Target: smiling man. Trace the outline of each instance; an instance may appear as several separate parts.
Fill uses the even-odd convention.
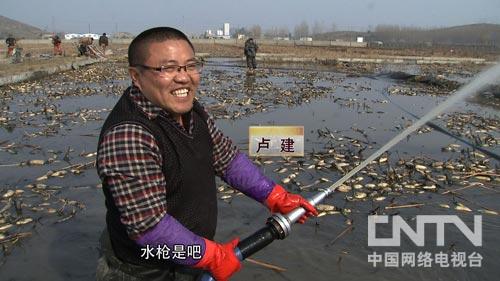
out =
[[[104,123],[98,144],[97,169],[103,185],[106,207],[106,229],[101,238],[102,257],[98,261],[97,280],[196,280],[204,270],[210,272],[216,280],[226,280],[242,266],[234,253],[238,237],[225,245],[212,241],[215,233],[217,219],[216,174],[233,187],[266,206],[272,212],[287,213],[298,207],[303,207],[307,212],[301,219],[302,224],[310,215],[318,214],[313,206],[299,195],[292,194],[263,175],[260,170],[226,138],[215,125],[214,121],[195,98],[203,65],[196,59],[193,45],[181,31],[167,27],[157,27],[143,32],[132,41],[128,51],[129,69],[132,85],[123,94]]]

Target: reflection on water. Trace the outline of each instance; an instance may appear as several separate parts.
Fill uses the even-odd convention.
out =
[[[256,76],[254,75],[247,75],[245,76],[244,89],[245,93],[249,96],[253,96],[255,93],[256,80]]]
[[[255,255],[255,259],[286,268],[282,274],[247,262],[233,280],[399,280],[493,280],[500,272],[495,265],[500,252],[500,216],[483,214],[483,247],[474,248],[457,229],[447,227],[445,247],[435,247],[435,228],[426,229],[426,247],[416,248],[405,237],[401,248],[381,247],[367,247],[367,215],[376,212],[399,214],[411,222],[415,215],[457,214],[469,226],[479,209],[499,210],[498,182],[489,182],[486,188],[472,188],[451,196],[433,192],[387,194],[384,202],[347,200],[351,194],[336,193],[324,202],[341,208],[344,213],[312,219],[305,225],[295,226],[290,237],[282,241],[277,241]],[[299,125],[305,128],[305,163],[312,164],[317,155],[334,148],[347,155],[352,152],[365,158],[411,123],[413,118],[400,110],[392,101],[421,116],[444,100],[447,96],[418,95],[414,96],[392,95],[387,100],[387,88],[402,83],[382,77],[356,77],[328,71],[325,66],[320,70],[300,70],[289,66],[259,69],[256,75],[246,75],[239,62],[228,60],[212,60],[204,70],[199,97],[202,103],[220,110],[215,113],[218,125],[242,151],[248,150],[248,127],[255,125]],[[104,119],[120,96],[117,92],[105,92],[90,95],[52,98],[39,91],[16,96],[6,103],[9,107],[9,124],[0,128],[0,164],[17,163],[35,158],[46,159],[57,154],[57,160],[39,167],[0,167],[1,189],[21,189],[33,196],[26,186],[48,172],[91,160],[83,155],[96,150],[97,138]],[[74,218],[63,223],[54,224],[42,214],[25,210],[24,215],[35,217],[36,222],[21,229],[33,233],[4,258],[0,270],[3,280],[93,280],[100,231],[104,225],[104,204],[96,173],[92,168],[80,174],[70,174],[63,178],[51,177],[43,184],[60,187],[53,197],[81,201],[85,206]],[[367,261],[367,255],[376,252],[449,252],[454,250],[468,253],[479,252],[483,257],[483,268],[396,268],[372,267]],[[234,196],[230,204],[221,200],[217,240],[226,241],[235,236],[244,237],[260,228],[269,214],[261,205],[241,196]],[[416,157],[438,161],[457,160],[462,152],[446,152],[441,149],[456,140],[432,130],[425,130],[414,134],[391,149],[389,163],[378,171],[383,176],[397,166],[396,160]],[[319,188],[324,188],[343,175],[336,169],[307,169],[305,164],[295,179],[304,186],[322,178],[329,179],[319,183],[312,189],[302,189],[297,185],[287,185],[289,189],[309,195]],[[498,122],[498,110],[462,101],[451,112],[474,112]],[[279,157],[267,159],[274,162],[262,167],[267,175],[278,183],[290,172],[282,174],[276,172],[284,160]],[[383,211],[390,202],[397,205],[424,203],[420,208],[405,208]],[[463,202],[474,210],[470,213],[460,213],[453,208],[455,201]],[[127,86],[129,80],[115,80],[106,83]],[[442,116],[436,122],[446,128],[446,116]],[[491,169],[498,174],[498,163],[491,160]],[[53,110],[49,115],[45,107],[47,98]],[[380,232],[383,237],[390,237],[390,228]],[[498,130],[487,132],[497,139],[500,135]],[[34,199],[28,196],[23,200],[28,205]],[[488,148],[499,152],[498,145]],[[443,202],[452,208],[442,208]]]

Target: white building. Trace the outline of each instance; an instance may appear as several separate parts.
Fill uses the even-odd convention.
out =
[[[213,31],[211,30],[206,30],[205,34],[205,38],[209,38],[226,39],[230,39],[230,24],[228,23],[224,23],[223,25],[223,29],[219,29],[215,30],[215,34],[211,32]]]
[[[85,33],[87,34],[83,34],[82,37],[90,37],[94,39],[94,40],[98,40],[100,36],[97,34],[89,33]]]
[[[90,37],[94,39],[94,40],[98,40],[100,36],[98,34],[88,33],[84,34],[68,33],[69,34],[65,34],[64,37],[67,40],[76,39],[84,37]]]
[[[80,34],[72,33],[68,33],[70,34],[65,34],[64,36],[66,40],[77,39],[75,38],[80,38],[81,36]]]

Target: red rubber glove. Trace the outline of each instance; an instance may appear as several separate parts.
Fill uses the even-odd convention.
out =
[[[274,213],[278,212],[282,214],[286,214],[295,209],[299,207],[305,208],[306,212],[298,221],[299,223],[303,224],[309,216],[315,216],[319,215],[314,206],[301,196],[296,194],[289,193],[281,186],[277,184],[270,193],[265,201],[265,205],[269,208],[270,211]]]
[[[241,263],[234,253],[234,249],[239,242],[239,237],[225,244],[219,244],[213,241],[203,238],[206,246],[204,255],[200,261],[193,267],[197,268],[201,268],[207,270],[211,273],[213,278],[218,281],[225,281],[241,268]]]

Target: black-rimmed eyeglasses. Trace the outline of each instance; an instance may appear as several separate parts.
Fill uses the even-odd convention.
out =
[[[201,62],[195,62],[184,65],[171,65],[155,67],[150,66],[146,65],[138,64],[133,65],[133,67],[139,67],[150,70],[158,72],[160,74],[172,75],[180,72],[183,68],[186,73],[193,74],[197,74],[201,71],[203,67],[203,63]]]

